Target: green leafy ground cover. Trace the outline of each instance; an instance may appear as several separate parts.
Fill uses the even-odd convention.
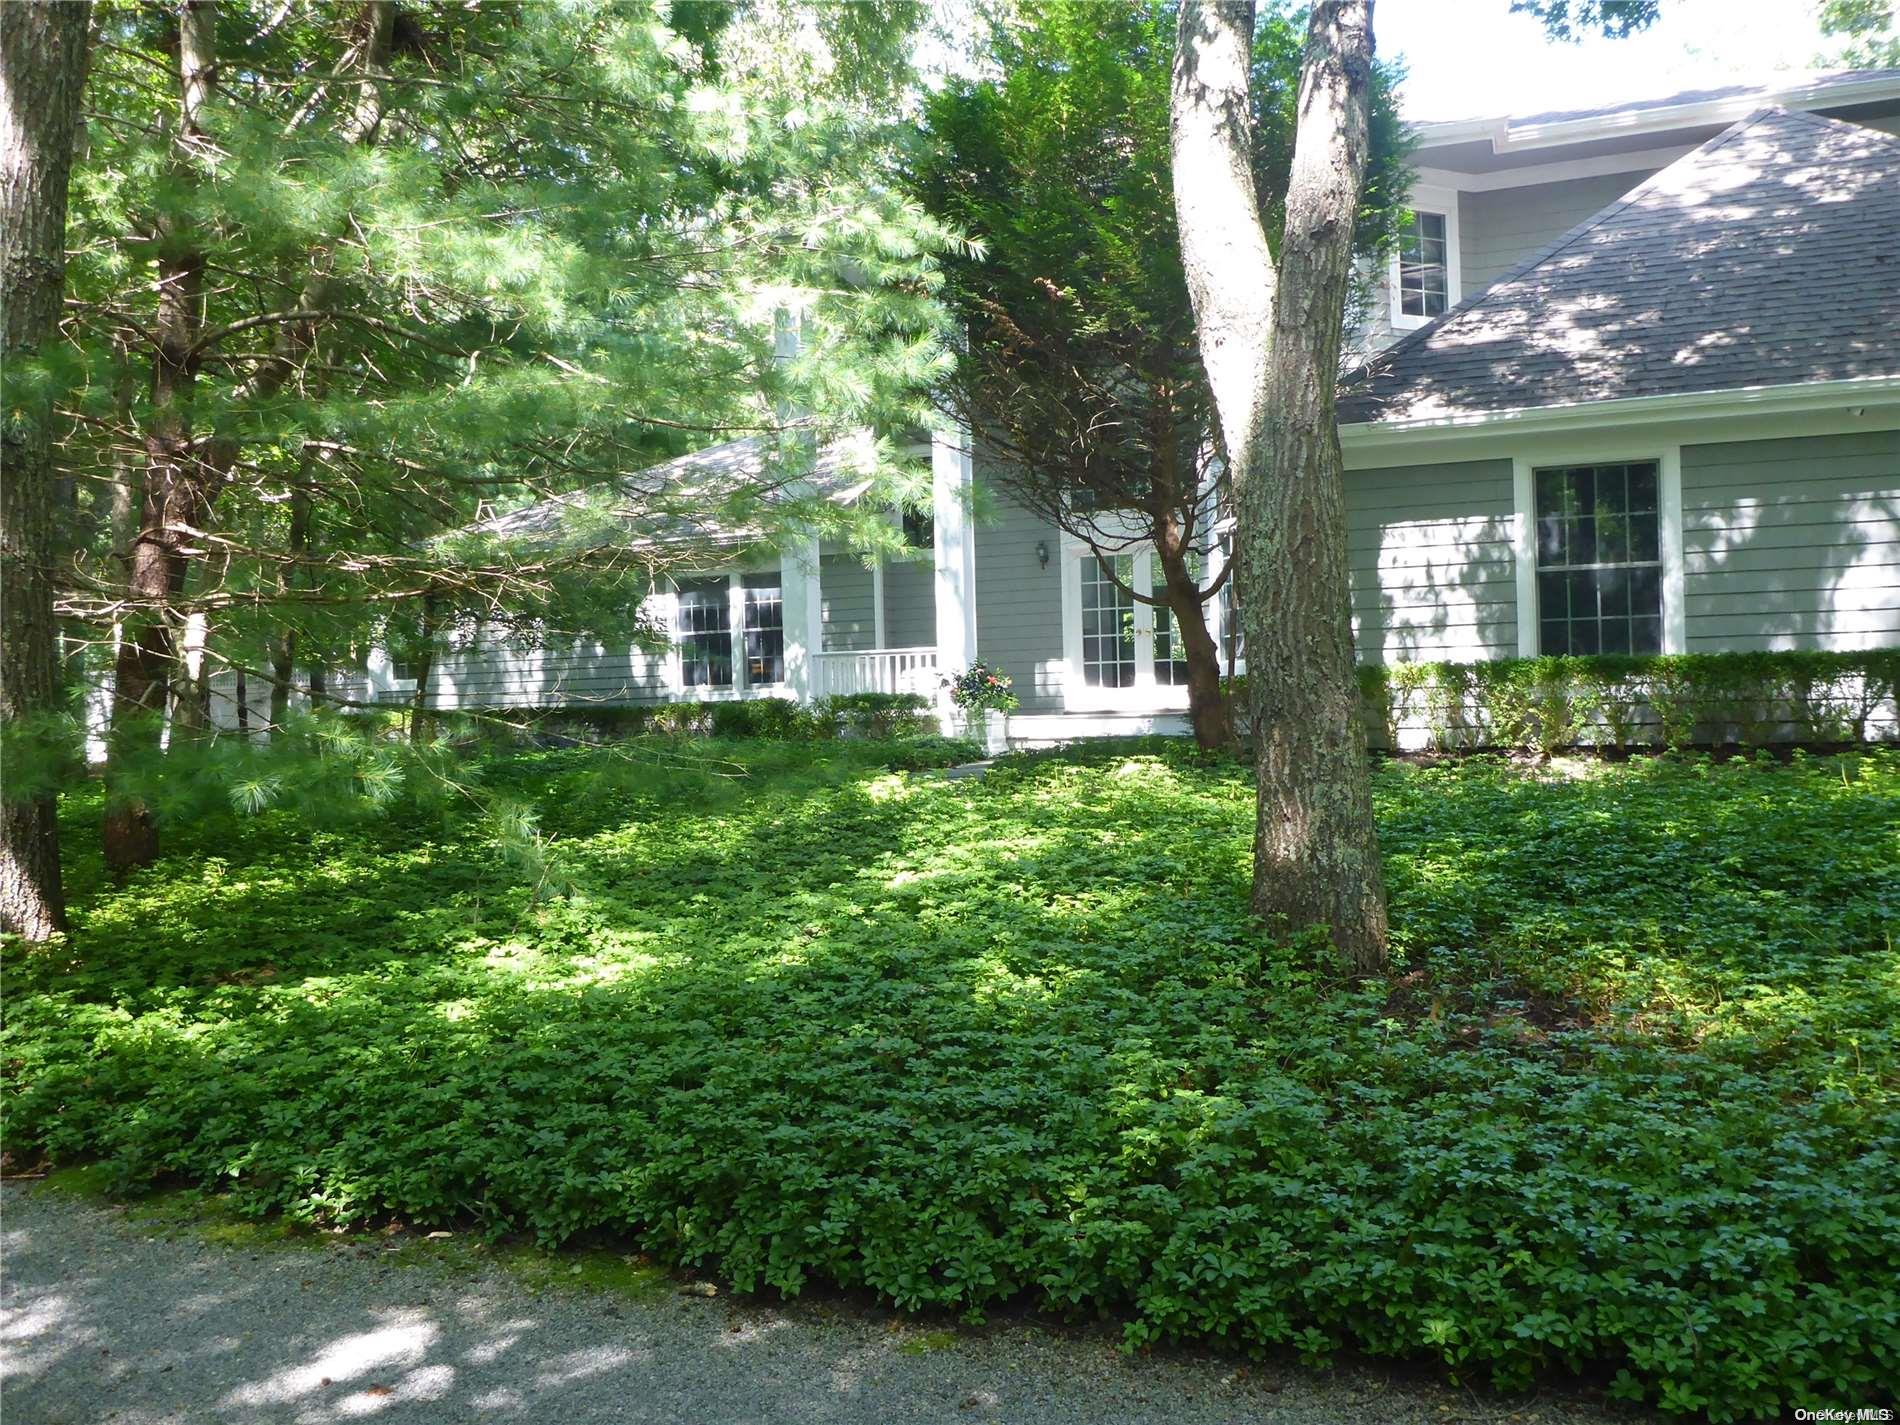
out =
[[[539,803],[566,894],[540,901],[471,828],[421,814],[321,832],[281,814],[177,830],[172,859],[120,890],[78,866],[78,950],[7,964],[9,1146],[16,1159],[95,1160],[125,1184],[165,1178],[227,1189],[234,1208],[323,1222],[405,1221],[533,1232],[546,1244],[602,1232],[658,1260],[714,1267],[740,1288],[869,1287],[899,1306],[979,1311],[1002,1300],[1127,1318],[1129,1343],[1210,1336],[1244,1348],[1288,1346],[1315,1363],[1342,1347],[1432,1359],[1507,1388],[1562,1367],[1601,1373],[1619,1393],[1721,1418],[1882,1402],[1900,1373],[1900,1135],[1894,1110],[1900,995],[1900,754],[1764,763],[1654,760],[1540,773],[1492,761],[1382,768],[1376,780],[1399,959],[1391,983],[1351,985],[1313,943],[1273,943],[1243,913],[1252,792],[1244,771],[1159,745],[1010,760],[978,782],[893,770],[875,744],[717,746],[754,776],[666,773],[601,750],[523,754],[490,775]]]

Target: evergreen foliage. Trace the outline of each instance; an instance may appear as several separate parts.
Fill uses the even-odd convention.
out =
[[[1131,596],[1158,604],[1157,626],[1170,628],[1191,666],[1205,672],[1205,690],[1190,676],[1190,696],[1218,695],[1215,646],[1196,632],[1202,604],[1222,585],[1212,527],[1232,504],[1211,463],[1219,440],[1198,348],[1170,191],[1169,85],[1177,7],[1166,0],[1054,0],[997,29],[989,60],[995,78],[953,80],[924,106],[924,129],[907,168],[911,188],[935,217],[969,234],[981,248],[946,257],[944,296],[968,334],[945,395],[988,453],[987,477],[1014,498],[1105,555],[1152,546],[1158,562],[1150,594],[1122,581],[1111,556],[1101,566]],[[1253,79],[1255,180],[1267,228],[1278,242],[1293,141],[1305,19],[1285,7],[1264,8],[1256,30]],[[1372,153],[1356,243],[1368,258],[1385,251],[1403,214],[1410,173],[1394,94],[1399,75],[1381,67],[1375,87]]]
[[[900,439],[932,419],[925,392],[946,367],[936,256],[955,240],[887,181],[895,133],[888,99],[910,82],[905,56],[921,9],[907,0],[846,7],[607,0],[426,6],[199,1],[179,7],[106,6],[88,93],[88,142],[72,183],[70,303],[61,345],[29,379],[53,384],[68,424],[63,459],[72,482],[61,612],[95,682],[116,639],[115,806],[157,753],[160,722],[187,736],[203,719],[205,680],[226,668],[275,684],[280,721],[290,685],[321,695],[320,669],[357,660],[371,643],[409,652],[476,637],[525,643],[583,632],[610,642],[651,641],[640,598],[674,567],[706,559],[706,540],[640,545],[627,530],[689,511],[700,529],[748,529],[766,546],[792,526],[873,542],[887,537],[872,512],[914,495],[920,477],[894,456]],[[639,474],[661,459],[736,436],[760,441],[766,459],[743,479],[681,491]],[[836,445],[866,489],[855,510],[806,482],[815,450]],[[524,539],[481,519],[562,496],[560,527]]]

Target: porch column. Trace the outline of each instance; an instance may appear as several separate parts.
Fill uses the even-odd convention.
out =
[[[878,554],[872,568],[874,641],[873,646],[880,650],[888,647],[885,578],[885,564],[883,556]]]
[[[819,695],[814,658],[822,649],[823,634],[819,539],[813,537],[793,539],[781,555],[781,592],[786,686],[797,700],[807,703]]]
[[[971,514],[972,457],[967,431],[933,432],[932,444],[936,649],[939,676],[959,674],[977,660],[977,641],[974,531]],[[939,696],[939,710],[947,733],[950,729],[950,706],[946,697]]]

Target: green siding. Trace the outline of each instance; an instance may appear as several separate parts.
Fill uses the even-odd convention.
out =
[[[821,559],[820,577],[824,652],[868,650],[875,646],[875,622],[872,573],[858,556],[850,554],[828,554]]]
[[[1512,546],[1513,474],[1509,459],[1351,471],[1346,474],[1348,541],[1356,647],[1361,661],[1475,660],[1516,654],[1516,594]]]
[[[1062,708],[1064,657],[1059,533],[1054,526],[997,496],[989,517],[976,524],[976,561],[977,638],[979,657],[1008,673],[1025,712],[1056,711]],[[1052,555],[1046,568],[1041,567],[1034,550],[1042,542]]]
[[[1649,167],[1627,173],[1571,179],[1460,195],[1459,207],[1461,280],[1463,297],[1468,299],[1496,282],[1514,267],[1551,245],[1564,233],[1617,200],[1656,171]]]
[[[1900,430],[1685,446],[1682,451],[1685,615],[1688,651],[1795,649],[1847,650],[1900,644]]]
[[[914,558],[888,562],[885,569],[886,637],[888,646],[895,648],[934,647],[936,640],[935,569],[934,559],[926,552]]]

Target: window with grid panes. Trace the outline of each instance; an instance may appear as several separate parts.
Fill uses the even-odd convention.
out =
[[[1130,687],[1135,683],[1136,659],[1133,600],[1110,576],[1104,561],[1090,553],[1081,559],[1081,606],[1083,669],[1085,682],[1092,687]],[[1119,556],[1113,559],[1114,572],[1126,585],[1133,582],[1133,556]]]
[[[688,687],[730,687],[733,680],[733,654],[730,624],[728,580],[718,579],[680,585],[677,598],[677,624],[681,655],[682,682]]]
[[[1448,307],[1449,277],[1446,216],[1441,213],[1414,212],[1409,222],[1399,232],[1399,262],[1401,310],[1405,315],[1428,318],[1442,314]]]
[[[1180,636],[1178,622],[1171,608],[1161,605],[1153,607],[1153,674],[1156,684],[1164,686],[1185,686],[1188,681],[1188,667]],[[1198,586],[1204,575],[1203,561],[1197,556],[1189,555],[1189,575]],[[1155,570],[1153,592],[1157,597],[1165,593],[1158,560],[1153,562]]]
[[[747,682],[752,686],[783,683],[784,679],[784,643],[781,575],[774,573],[747,574],[743,580],[744,636]]]
[[[1662,642],[1662,605],[1657,462],[1647,461],[1543,468],[1535,471],[1539,648],[1544,654],[1658,653]]]

